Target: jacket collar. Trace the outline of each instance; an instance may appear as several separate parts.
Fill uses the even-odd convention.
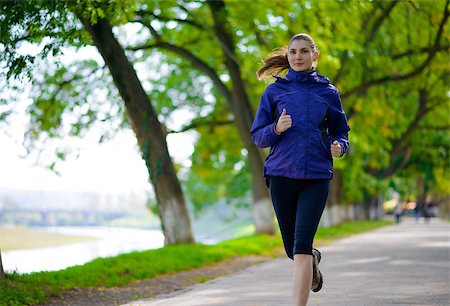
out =
[[[312,69],[308,71],[303,71],[299,72],[295,71],[291,68],[289,68],[287,75],[283,77],[277,77],[277,79],[281,79],[286,80],[291,82],[300,83],[310,82],[313,83],[322,83],[329,84],[330,82],[328,78],[320,75],[316,72],[315,68]]]

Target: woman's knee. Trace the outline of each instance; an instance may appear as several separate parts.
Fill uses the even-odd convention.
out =
[[[311,241],[295,241],[294,245],[294,249],[293,251],[294,255],[301,254],[308,255],[312,255],[313,242]]]

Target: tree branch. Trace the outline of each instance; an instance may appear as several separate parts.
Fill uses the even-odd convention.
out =
[[[203,25],[199,24],[194,21],[186,19],[176,18],[171,18],[164,16],[155,14],[153,11],[147,10],[138,10],[135,15],[145,18],[153,17],[153,18],[158,20],[162,22],[168,22],[173,21],[179,23],[186,24],[195,27],[199,29],[204,30],[204,29]]]
[[[388,6],[387,8],[383,8],[380,2],[380,7],[382,11],[381,15],[376,19],[372,28],[371,29],[370,33],[368,33],[367,38],[363,46],[367,49],[371,42],[375,39],[376,35],[382,24],[384,20],[388,18],[390,13],[398,2],[399,1],[392,1]]]
[[[209,6],[214,22],[214,26],[215,34],[221,43],[225,58],[225,65],[230,75],[233,89],[233,99],[231,104],[234,115],[235,113],[238,128],[243,138],[245,146],[254,146],[251,140],[248,136],[248,132],[251,128],[254,113],[252,109],[242,76],[240,68],[240,64],[235,55],[235,46],[232,33],[227,27],[229,24],[227,12],[227,8],[223,0],[217,1],[208,0],[207,3]]]
[[[343,53],[340,61],[341,65],[338,71],[333,79],[333,84],[337,85],[343,73],[345,67],[348,62],[349,57],[348,52],[346,49]]]
[[[418,103],[417,110],[415,117],[410,123],[402,135],[392,142],[392,149],[389,155],[389,166],[385,169],[375,170],[377,169],[369,169],[368,172],[372,175],[376,177],[381,179],[386,178],[391,176],[398,171],[406,167],[411,157],[412,149],[410,145],[406,144],[409,138],[413,132],[419,128],[419,124],[426,115],[433,107],[429,106],[427,108],[427,103],[429,102],[427,90],[423,89],[419,89],[419,99]],[[402,154],[404,152],[401,163],[398,165],[398,159]],[[444,129],[446,127],[437,127],[440,129]],[[433,104],[436,106],[437,104]]]
[[[362,19],[361,31],[366,32],[369,24],[371,20],[372,17],[376,15],[375,14],[378,8],[379,7],[375,6],[376,2],[374,3],[372,3],[372,8],[371,12]]]
[[[228,103],[232,105],[233,104],[232,95],[230,91],[220,79],[213,68],[212,68],[205,62],[187,49],[170,43],[162,41],[161,36],[149,23],[143,25],[149,28],[156,40],[156,42],[152,44],[148,43],[144,45],[131,47],[128,47],[125,49],[134,51],[146,49],[158,48],[162,48],[172,52],[189,61],[192,65],[194,67],[206,74],[212,81],[218,90]],[[204,31],[205,29],[203,26],[202,28]]]
[[[162,48],[172,52],[189,61],[195,67],[200,71],[206,74],[213,82],[217,87],[219,91],[227,101],[231,101],[232,99],[231,93],[213,69],[205,62],[201,59],[197,57],[190,51],[184,48],[162,41],[158,41],[153,44],[148,44],[140,46],[130,47],[126,49],[130,50],[134,50],[133,51],[145,49],[158,48]]]
[[[404,168],[407,165],[411,158],[412,150],[410,145],[408,145],[405,150],[405,154],[404,154],[402,162],[396,167],[392,169],[392,173],[388,173],[388,176],[390,176]]]
[[[428,112],[437,107],[438,106],[448,103],[448,100],[444,100],[444,99],[442,100],[438,100],[434,103],[430,104],[428,104],[428,106],[426,110]],[[431,100],[428,101],[431,102]],[[435,98],[434,100],[436,100]]]
[[[56,99],[57,95],[61,92],[66,85],[78,80],[83,79],[84,75],[76,74],[70,78],[62,81],[54,85],[58,86],[57,87],[55,91],[53,93],[50,100],[52,100]],[[99,66],[91,71],[89,75],[95,74],[96,72],[105,68],[105,66]],[[44,87],[44,84],[42,84],[42,87]]]
[[[424,47],[416,49],[409,50],[396,54],[391,57],[393,60],[397,60],[402,58],[423,53],[430,52],[432,51],[432,46],[431,49],[428,45],[428,47]],[[436,47],[435,48],[436,52],[445,51],[446,51],[450,50],[450,46],[444,46],[440,45]]]
[[[26,35],[14,38],[15,39],[11,40],[11,43],[15,45],[17,43],[21,41],[27,40],[31,38],[34,38],[34,36],[29,35],[31,34],[26,34]]]
[[[364,92],[369,88],[376,85],[391,81],[400,81],[411,78],[421,73],[429,64],[435,56],[439,49],[440,44],[439,42],[442,36],[443,32],[444,26],[449,17],[450,12],[448,11],[449,0],[447,0],[443,16],[436,35],[433,46],[428,49],[429,53],[427,59],[418,67],[416,69],[402,75],[389,75],[376,79],[367,82],[359,85],[347,91],[342,94],[342,98],[347,98],[352,95],[357,93]],[[353,106],[347,111],[348,118],[351,118],[355,111]]]
[[[256,23],[255,20],[251,23],[252,31],[254,32],[256,40],[260,46],[263,46],[266,50],[270,50],[271,49],[270,45],[267,41],[263,35],[261,35],[261,32]]]
[[[196,120],[196,122],[192,122],[189,124],[183,127],[179,130],[178,131],[172,130],[167,130],[168,135],[169,134],[174,133],[181,133],[185,132],[189,130],[196,129],[200,127],[209,127],[212,129],[217,126],[222,126],[230,124],[232,124],[236,121],[232,120],[226,120],[220,121],[222,120],[212,121],[204,121]]]
[[[161,35],[150,25],[150,23],[146,25],[144,25],[148,28],[155,39],[160,39]]]
[[[414,131],[418,128],[420,122],[425,116],[429,111],[427,107],[428,97],[426,89],[419,89],[419,98],[417,110],[415,117],[413,120],[399,138],[392,143],[392,149],[390,155],[390,163],[388,168],[384,172],[381,176],[383,178],[391,176],[397,171],[404,167],[408,162],[410,157],[410,153],[404,155],[404,158],[401,164],[397,167],[395,166],[395,162],[397,158],[403,150],[403,145]]]
[[[423,125],[425,126],[419,126],[419,129],[424,130],[442,131],[444,131],[448,132],[450,129],[450,125],[444,126],[427,126]]]
[[[214,20],[214,26],[217,39],[218,38],[226,57],[230,60],[234,62],[235,65],[239,66],[240,64],[235,56],[234,51],[234,44],[231,37],[225,28],[225,24],[222,20],[223,16],[219,16],[225,9],[225,5],[223,0],[208,0],[207,2],[210,7],[211,14]]]

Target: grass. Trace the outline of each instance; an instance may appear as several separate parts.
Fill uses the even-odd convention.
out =
[[[83,265],[71,267],[61,271],[30,273],[32,274],[8,274],[6,280],[0,283],[0,305],[33,305],[45,302],[48,297],[56,295],[63,290],[68,290],[78,288],[101,287],[112,287],[125,285],[137,280],[152,278],[162,274],[196,268],[228,259],[235,256],[257,255],[276,256],[282,252],[282,244],[280,236],[256,235],[229,240],[213,245],[171,245],[163,248],[139,252],[134,252],[109,258],[99,258]],[[336,227],[319,230],[316,236],[320,245],[336,239],[390,224],[391,222],[381,220],[346,223]],[[199,282],[206,281],[206,279],[199,279]]]
[[[56,246],[85,241],[94,240],[98,238],[91,237],[75,236],[59,234],[36,230],[25,228],[27,227],[13,226],[2,226],[0,229],[0,250],[5,251],[16,249],[23,249]]]
[[[319,228],[316,234],[315,239],[315,244],[320,245],[324,245],[329,243],[337,239],[343,238],[362,232],[368,231],[384,226],[394,224],[394,221],[386,220],[380,219],[382,220],[370,221],[361,221],[345,222],[339,225],[333,227],[325,228]]]

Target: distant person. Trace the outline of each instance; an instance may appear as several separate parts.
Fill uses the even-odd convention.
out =
[[[401,221],[401,217],[403,213],[402,203],[399,199],[394,210],[394,214],[396,219],[396,223],[399,224]]]
[[[259,147],[272,147],[265,162],[263,173],[269,188],[287,256],[294,261],[294,269],[293,288],[295,305],[306,305],[310,290],[317,292],[322,288],[323,278],[318,266],[321,256],[320,252],[313,248],[313,240],[326,203],[333,171],[333,157],[342,157],[347,151],[349,146],[348,135],[349,128],[338,90],[330,83],[329,79],[317,73],[314,64],[319,54],[317,47],[310,35],[298,34],[293,36],[289,42],[288,47],[270,54],[257,73],[259,79],[273,76],[277,80],[268,86],[262,96],[251,130],[252,141]],[[282,72],[287,70],[287,75],[281,76]]]
[[[430,222],[431,218],[436,216],[437,214],[437,209],[435,205],[432,201],[428,201],[425,208],[425,220],[428,224]]]
[[[431,201],[427,200],[426,199],[426,203],[425,201],[423,212],[424,218],[425,223],[429,223],[430,221],[431,216],[430,215],[430,207]]]
[[[420,221],[419,220],[421,215],[421,208],[422,204],[418,201],[416,201],[416,205],[414,209],[414,215],[416,223]]]

